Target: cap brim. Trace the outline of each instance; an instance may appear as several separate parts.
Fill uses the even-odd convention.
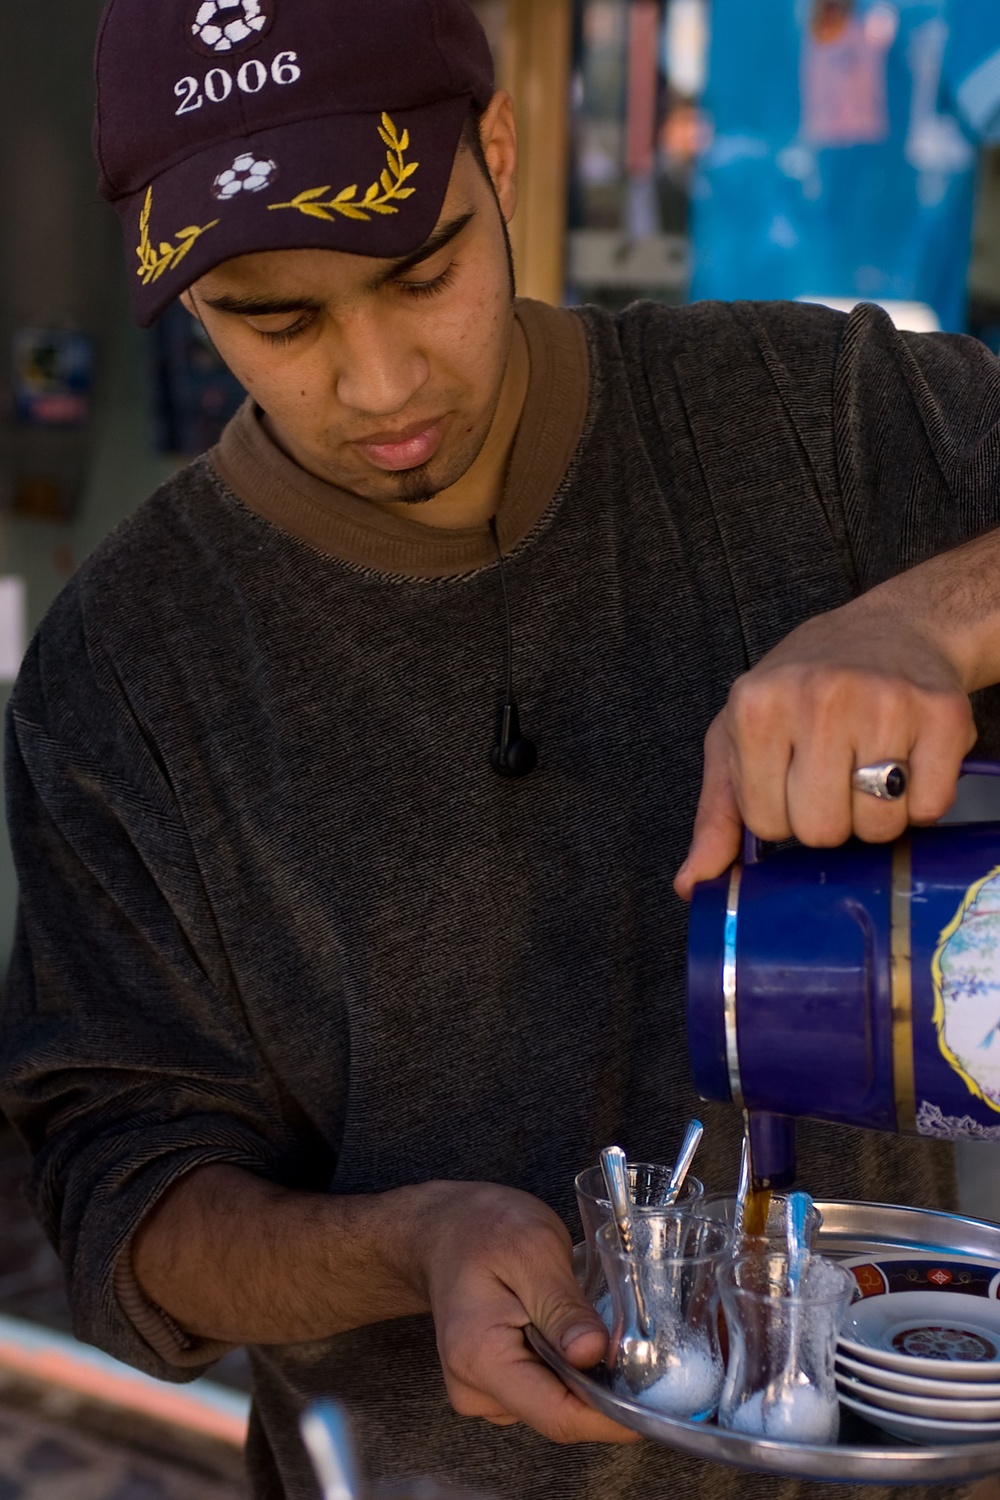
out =
[[[379,115],[329,115],[230,140],[187,159],[161,174],[148,188],[116,204],[125,233],[133,309],[138,322],[146,327],[182,292],[216,265],[245,254],[285,249],[323,249],[388,259],[410,255],[428,240],[439,219],[471,99],[467,95],[426,106]]]

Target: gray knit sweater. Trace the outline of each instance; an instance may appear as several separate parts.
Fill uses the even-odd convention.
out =
[[[487,766],[505,653],[499,577],[486,532],[443,533],[385,516],[301,473],[271,445],[248,407],[218,452],[176,476],[106,542],[65,589],[33,642],[11,704],[7,747],[10,822],[23,891],[17,945],[0,1025],[0,1102],[30,1144],[37,1209],[66,1265],[79,1335],[166,1379],[187,1379],[218,1351],[183,1336],[137,1296],[125,1252],[136,1225],[173,1179],[202,1162],[231,1162],[292,1186],[363,1194],[432,1178],[494,1179],[538,1194],[575,1226],[572,1177],[613,1139],[643,1159],[668,1159],[693,1106],[683,1040],[684,912],[670,886],[688,840],[700,779],[702,735],[734,678],[797,623],[939,549],[1000,521],[1000,366],[971,340],[899,336],[873,308],[845,319],[818,308],[703,305],[677,312],[640,304],[619,317],[521,307],[532,363],[532,385],[499,519],[514,613],[516,679],[525,726],[540,746],[540,769],[522,782],[500,781]],[[295,1413],[308,1394],[334,1393],[353,1409],[374,1474],[438,1473],[516,1500],[790,1499],[844,1494],[703,1466],[658,1448],[557,1448],[523,1427],[503,1430],[455,1416],[446,1405],[430,1319],[415,1316],[312,1344],[252,1350],[257,1389],[250,1458],[256,1500],[313,1500],[317,1492],[295,1434]],[[951,1167],[939,1148],[826,1127],[802,1132],[801,1179],[816,1195],[948,1203]],[[738,1120],[713,1108],[699,1172],[719,1190],[736,1178]]]

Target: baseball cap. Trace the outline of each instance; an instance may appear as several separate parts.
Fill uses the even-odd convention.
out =
[[[213,267],[237,255],[277,249],[321,248],[387,258],[410,255],[428,239],[437,223],[469,108],[486,109],[494,89],[493,65],[485,33],[464,0],[110,0],[102,19],[96,54],[97,107],[94,136],[103,196],[116,208],[124,229],[133,308],[138,321],[147,327],[178,294]]]

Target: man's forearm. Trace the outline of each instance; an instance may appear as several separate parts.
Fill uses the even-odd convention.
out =
[[[607,1331],[573,1276],[570,1234],[550,1208],[525,1192],[485,1182],[432,1182],[372,1196],[340,1197],[287,1191],[234,1167],[214,1166],[196,1170],[180,1181],[142,1223],[133,1243],[133,1265],[141,1289],[191,1333],[228,1342],[283,1343],[317,1340],[368,1323],[429,1311],[434,1317],[445,1387],[457,1412],[504,1425],[520,1420],[560,1442],[636,1442],[637,1436],[591,1410],[526,1348],[522,1330],[531,1323],[576,1366],[589,1369],[606,1352]]]
[[[584,1406],[525,1346],[522,1330],[531,1322],[579,1368],[592,1367],[605,1353],[607,1332],[572,1275],[570,1236],[550,1208],[526,1193],[489,1183],[433,1182],[377,1195],[342,1197],[288,1191],[228,1165],[197,1169],[179,1182],[143,1222],[133,1241],[133,1265],[141,1290],[192,1334],[233,1343],[290,1343],[317,1340],[364,1324],[430,1311],[434,1316],[445,1386],[457,1412],[500,1424],[522,1420],[558,1442],[635,1441],[637,1436]]]
[[[877,611],[887,608],[898,610],[901,621],[934,642],[954,666],[967,693],[1000,683],[1000,529],[992,531],[926,561],[876,587],[848,608]]]
[[[133,1241],[133,1269],[141,1290],[192,1335],[237,1343],[287,1343],[321,1338],[369,1323],[429,1310],[416,1247],[426,1235],[437,1204],[453,1194],[455,1185],[433,1183],[377,1195],[341,1197],[286,1190],[235,1167],[219,1165],[197,1169],[176,1183],[142,1224]]]

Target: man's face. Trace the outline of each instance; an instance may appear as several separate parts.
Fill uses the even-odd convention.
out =
[[[500,394],[512,332],[511,277],[504,221],[513,212],[515,160],[508,101],[498,95],[484,120],[484,144],[496,194],[469,150],[460,149],[436,230],[419,255],[395,262],[320,250],[275,251],[243,256],[217,267],[196,283],[184,300],[202,321],[223,359],[268,417],[272,432],[291,457],[315,475],[375,503],[424,500],[457,482],[470,468],[486,439]]]

